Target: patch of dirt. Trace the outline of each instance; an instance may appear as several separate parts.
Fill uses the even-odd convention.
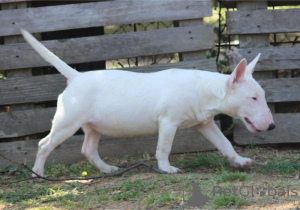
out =
[[[244,204],[243,209],[247,209],[264,210],[299,210],[299,203],[298,201],[294,201],[292,202],[285,203],[273,204],[267,204],[263,206],[261,205],[263,204],[256,204],[247,206],[245,205]]]

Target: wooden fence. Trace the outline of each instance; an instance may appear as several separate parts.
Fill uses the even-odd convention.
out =
[[[76,2],[72,4],[59,2],[63,5],[48,5],[45,1],[29,2],[20,0],[12,1],[2,0],[0,14],[0,70],[8,78],[0,80],[0,120],[0,153],[18,161],[33,162],[36,155],[38,140],[49,132],[55,109],[55,102],[59,93],[66,87],[66,80],[61,74],[53,74],[54,69],[50,69],[50,74],[37,74],[41,68],[49,65],[20,37],[20,28],[24,28],[41,40],[44,45],[65,61],[73,66],[78,66],[83,70],[88,70],[91,66],[99,68],[105,60],[143,56],[151,56],[172,53],[180,53],[180,62],[127,68],[130,71],[149,72],[167,69],[172,67],[216,71],[215,61],[206,59],[206,51],[214,46],[214,37],[212,25],[203,25],[203,17],[212,16],[212,0],[195,1],[191,0],[173,2],[152,0],[144,1],[128,0],[124,1],[120,0],[96,2]],[[99,151],[101,156],[119,156],[145,152],[153,154],[156,147],[157,137],[123,138],[104,137],[100,139]],[[172,152],[177,153],[212,149],[215,148],[193,129],[188,129],[177,133]],[[83,140],[83,135],[79,133],[61,145],[50,155],[48,162],[71,163],[83,159],[80,150]],[[117,34],[101,35],[104,26],[176,20],[176,27],[146,31]],[[0,166],[5,166],[12,163],[0,159]],[[95,32],[89,34],[85,32],[91,30]],[[86,30],[83,34],[81,29]],[[77,36],[80,31],[81,37]],[[64,33],[60,33],[63,29]]]
[[[246,57],[250,62],[258,53],[262,53],[261,57],[256,68],[255,76],[266,92],[266,97],[273,114],[276,126],[276,129],[269,132],[257,133],[254,134],[247,131],[244,125],[240,124],[235,128],[234,135],[234,141],[240,145],[255,144],[284,143],[300,143],[300,80],[299,76],[300,62],[300,46],[294,42],[286,46],[270,46],[270,34],[279,33],[296,32],[300,33],[300,9],[274,9],[267,6],[278,6],[299,4],[299,1],[265,1],[261,0],[251,1],[240,1],[224,0],[222,6],[229,7],[237,6],[237,11],[230,11],[226,12],[227,28],[228,35],[239,35],[240,48],[231,53],[231,57],[232,69],[241,57]],[[299,75],[293,75],[288,78],[278,78],[278,71],[283,71],[288,70],[297,71]],[[299,36],[300,34],[296,34],[295,37]],[[288,109],[287,107],[293,107]]]

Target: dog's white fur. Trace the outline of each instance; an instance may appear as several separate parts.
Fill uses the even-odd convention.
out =
[[[193,126],[217,147],[216,148],[236,166],[247,166],[251,165],[251,159],[242,157],[237,154],[232,146],[213,121],[216,114],[223,113],[242,120],[250,131],[255,132],[267,130],[274,121],[265,99],[265,93],[259,85],[252,77],[252,73],[259,58],[259,54],[247,67],[245,58],[239,63],[231,75],[227,75],[197,70],[191,70],[171,69],[154,73],[135,73],[119,70],[93,71],[82,73],[77,72],[53,54],[26,31],[22,30],[23,36],[43,58],[58,69],[68,80],[68,86],[58,98],[57,108],[50,134],[40,141],[35,164],[33,170],[43,176],[44,165],[47,157],[52,150],[72,135],[81,127],[86,134],[82,148],[82,152],[89,160],[93,164],[102,171],[108,173],[119,168],[103,163],[98,153],[98,143],[101,134],[110,136],[123,137],[158,134],[158,142],[156,154],[159,168],[169,173],[177,173],[179,169],[170,165],[168,158],[174,137],[177,130]]]

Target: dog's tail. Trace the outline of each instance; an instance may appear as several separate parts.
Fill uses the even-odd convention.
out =
[[[23,29],[21,29],[22,34],[24,38],[40,55],[48,62],[55,67],[56,67],[56,69],[68,79],[68,81],[72,80],[74,78],[79,74],[81,74],[79,72],[72,68],[63,61],[56,56],[37,40],[27,31]]]

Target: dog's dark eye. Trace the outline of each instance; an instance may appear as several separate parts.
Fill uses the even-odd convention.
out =
[[[257,100],[257,98],[256,97],[252,97],[253,100]]]

